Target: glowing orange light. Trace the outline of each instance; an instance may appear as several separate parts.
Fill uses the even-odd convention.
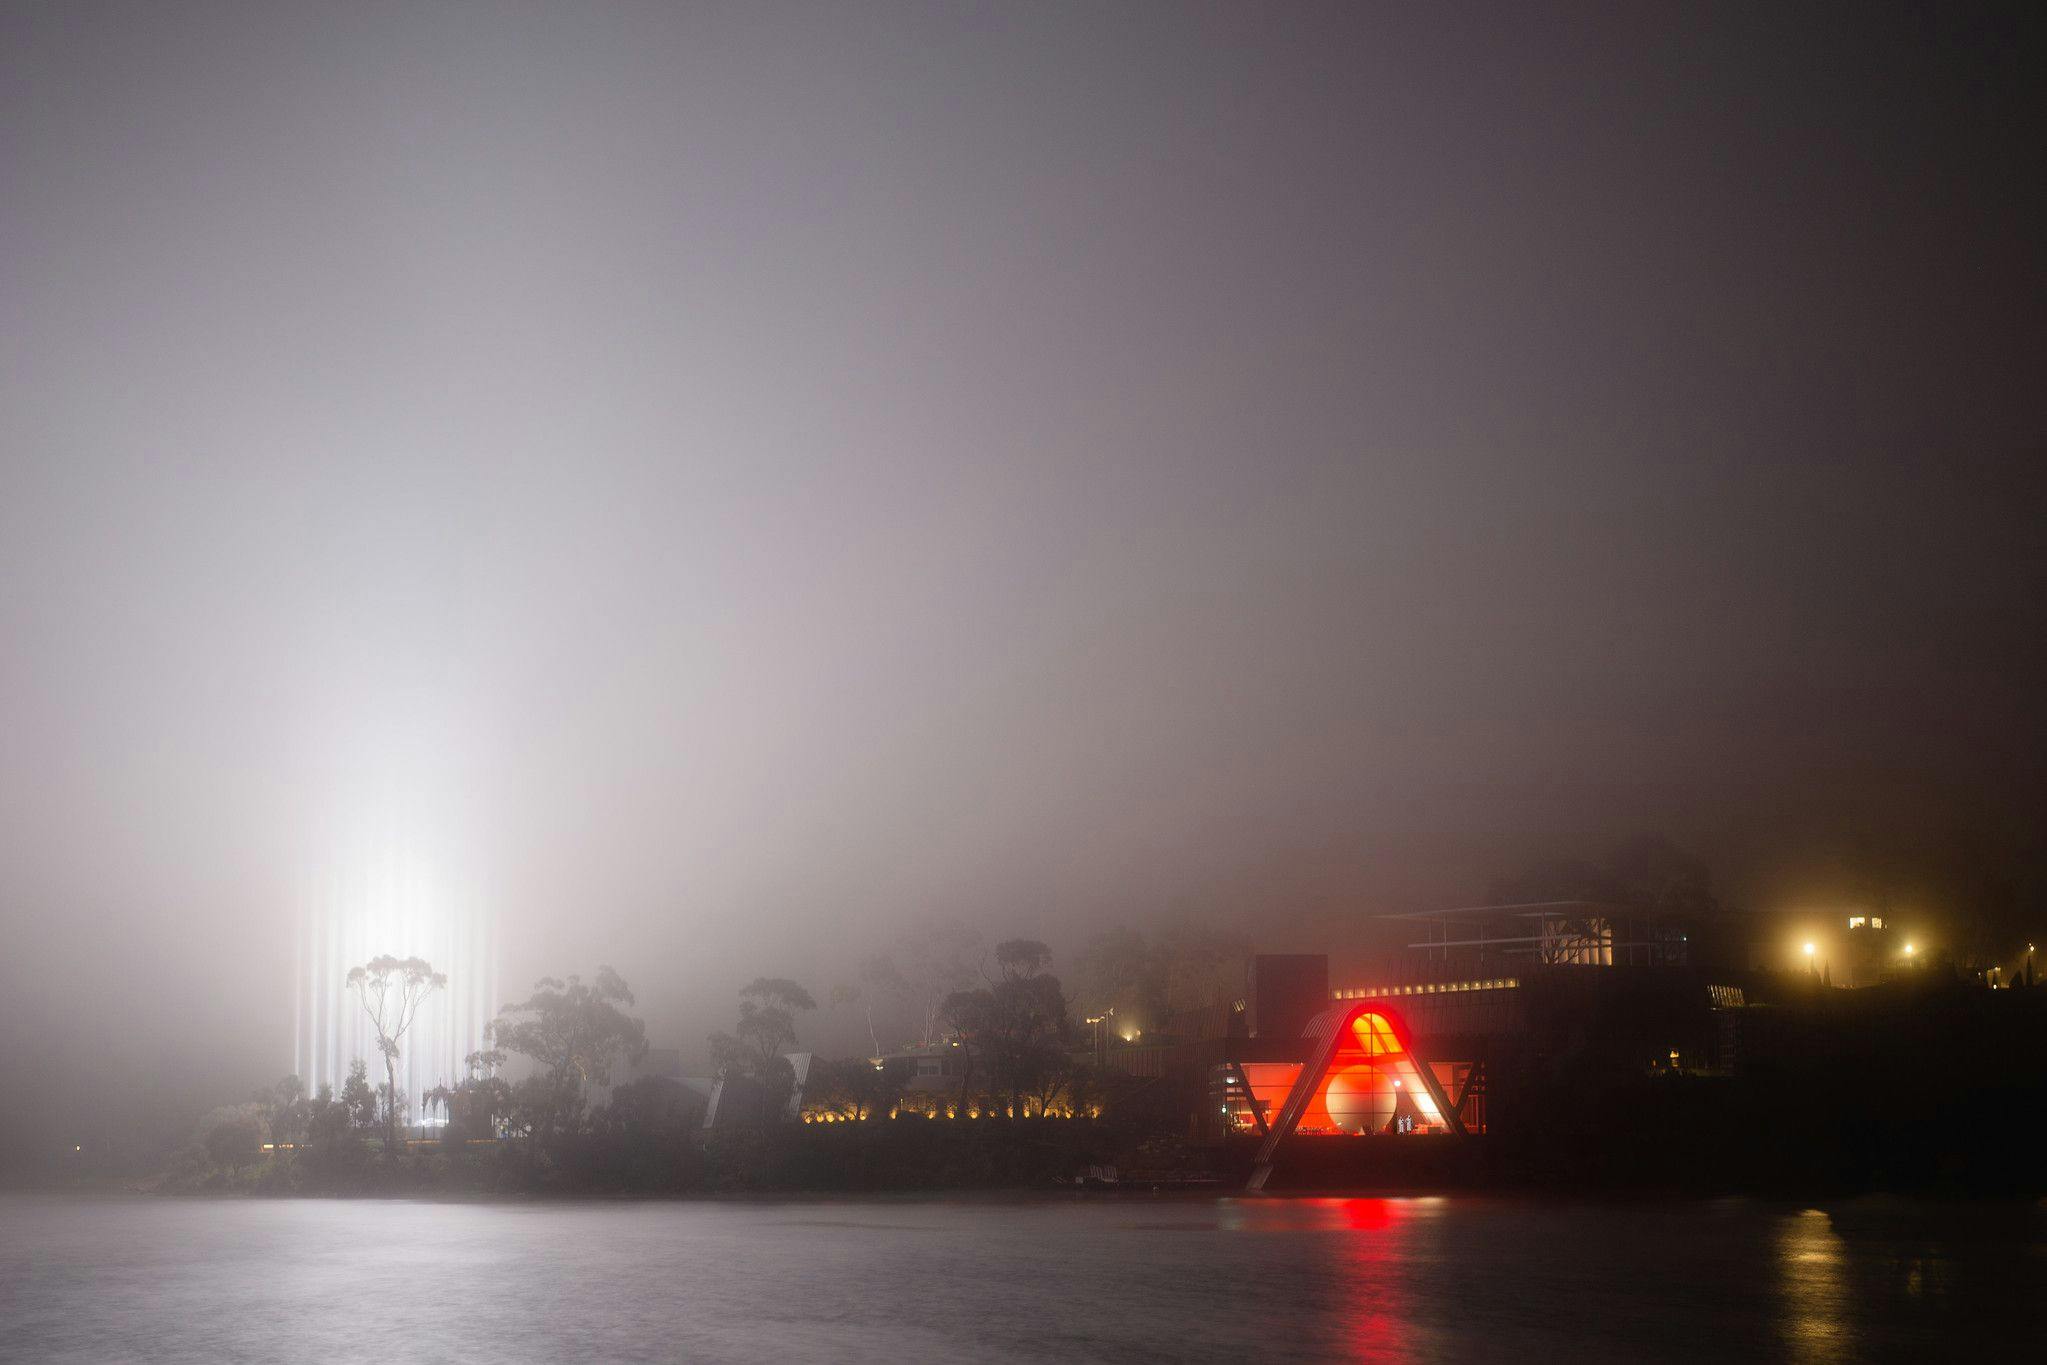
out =
[[[1423,1123],[1442,1128],[1444,1120],[1393,1020],[1381,1011],[1365,1010],[1354,1019],[1299,1126],[1299,1131],[1364,1134],[1390,1131],[1404,1106],[1418,1115]]]

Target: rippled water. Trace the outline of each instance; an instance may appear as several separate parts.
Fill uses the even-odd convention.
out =
[[[2047,1280],[2047,1220],[2038,1208],[1856,1202],[1823,1212],[1742,1202],[1594,1204],[1487,1199],[897,1201],[506,1204],[0,1197],[0,1357],[52,1361],[632,1361],[1488,1359],[1947,1359],[1972,1346],[2023,1355]]]

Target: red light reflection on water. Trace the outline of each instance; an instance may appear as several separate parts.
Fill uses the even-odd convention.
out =
[[[1326,1198],[1313,1201],[1316,1207],[1328,1210],[1343,1228],[1354,1231],[1379,1231],[1394,1226],[1402,1217],[1399,1201],[1381,1198]]]
[[[1390,1360],[1410,1357],[1417,1353],[1417,1318],[1409,1265],[1414,1210],[1408,1201],[1373,1198],[1335,1198],[1316,1201],[1332,1229],[1341,1231],[1339,1261],[1347,1292],[1339,1307],[1339,1337],[1345,1349],[1357,1359]]]

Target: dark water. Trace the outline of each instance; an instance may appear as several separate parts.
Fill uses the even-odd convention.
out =
[[[1969,1207],[1869,1201],[1808,1210],[1747,1202],[1595,1204],[1486,1199],[918,1201],[748,1203],[460,1204],[13,1196],[0,1198],[0,1357],[44,1361],[637,1361],[1498,1359],[1940,1359],[2030,1356],[2047,1301],[2047,1217],[2039,1207]]]

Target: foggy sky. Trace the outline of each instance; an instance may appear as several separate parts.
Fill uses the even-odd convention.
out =
[[[362,823],[400,824],[497,914],[508,981],[614,963],[638,989],[656,1042],[697,1050],[747,977],[792,974],[818,988],[901,918],[937,911],[1070,949],[1103,923],[1191,916],[1251,927],[1274,949],[1334,948],[1362,915],[1467,902],[1519,864],[1658,831],[1710,860],[1729,900],[1761,909],[1868,893],[1871,866],[1930,914],[2000,878],[2040,886],[2043,727],[2042,214],[2037,34],[1997,15],[1883,9],[1040,5],[7,5],[0,46],[0,885],[7,1028],[17,1080],[174,1058],[232,1089],[286,1070],[292,928],[307,875]]]

